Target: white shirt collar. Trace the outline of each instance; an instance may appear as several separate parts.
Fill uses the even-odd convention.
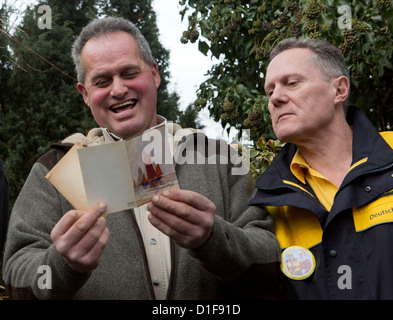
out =
[[[124,140],[121,138],[111,132],[106,128],[101,128],[103,134],[105,138],[105,140],[108,140],[112,142]],[[167,119],[164,117],[160,115],[156,115],[157,123],[157,125],[150,128],[147,130],[150,130],[167,123]]]

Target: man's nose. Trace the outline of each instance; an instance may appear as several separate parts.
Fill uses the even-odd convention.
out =
[[[274,90],[269,99],[272,104],[277,107],[288,102],[288,97],[284,89],[279,86],[277,86]]]
[[[120,98],[124,96],[127,93],[128,89],[121,79],[115,78],[112,83],[111,92],[110,91],[111,96],[115,97],[116,98]]]

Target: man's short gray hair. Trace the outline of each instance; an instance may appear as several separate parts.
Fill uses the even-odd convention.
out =
[[[340,49],[327,41],[318,39],[304,38],[288,38],[279,42],[270,53],[270,61],[280,53],[286,50],[298,48],[309,49],[314,53],[314,57],[313,61],[320,70],[325,80],[328,81],[335,77],[345,76],[348,80],[350,79],[348,67],[347,66],[343,55]],[[348,98],[344,104],[344,109],[346,109],[348,102]]]
[[[154,61],[149,44],[136,26],[131,22],[123,18],[108,17],[101,19],[95,19],[83,28],[80,34],[75,41],[72,48],[72,56],[75,66],[77,74],[77,78],[79,82],[84,83],[85,79],[85,70],[82,61],[81,55],[84,47],[88,40],[103,35],[107,35],[114,32],[123,31],[131,35],[135,40],[138,46],[141,57],[149,66],[153,65]]]

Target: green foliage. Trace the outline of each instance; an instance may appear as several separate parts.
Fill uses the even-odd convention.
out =
[[[238,150],[239,154],[243,157],[245,161],[249,161],[250,165],[249,172],[255,182],[260,176],[267,168],[273,161],[278,152],[284,147],[285,143],[282,143],[278,140],[269,139],[267,142],[263,137],[260,137],[255,144],[255,146],[249,147],[242,145],[238,145]]]
[[[1,155],[10,184],[10,198],[12,204],[33,164],[41,154],[47,151],[50,143],[59,141],[76,131],[83,132],[96,126],[88,109],[74,87],[75,83],[74,69],[70,54],[70,50],[74,36],[74,32],[70,26],[70,22],[63,20],[61,15],[53,9],[52,24],[52,29],[41,29],[37,27],[38,16],[38,5],[27,9],[19,29],[13,34],[14,40],[9,41],[11,55],[14,62],[10,71],[10,76],[2,87],[7,93],[8,101],[2,124],[0,128],[1,146]],[[51,1],[54,9],[57,2],[60,6],[60,1]],[[85,16],[81,11],[80,16]],[[51,66],[47,61],[51,62]],[[54,68],[54,64],[58,69]]]
[[[8,80],[10,77],[12,70],[12,61],[9,52],[7,48],[9,45],[9,38],[4,34],[7,34],[11,28],[8,24],[9,15],[12,13],[10,8],[7,7],[5,2],[0,9],[0,25],[1,29],[0,40],[0,96],[0,127],[3,126],[5,116],[7,112],[10,99],[6,89]],[[2,142],[0,139],[0,151],[2,147]],[[1,158],[1,152],[0,155]]]
[[[259,177],[273,161],[276,155],[283,147],[286,143],[282,143],[278,140],[269,139],[268,142],[262,137],[257,140],[255,147],[250,149],[250,173],[255,181],[259,178]]]
[[[198,117],[198,112],[196,108],[193,104],[191,104],[180,114],[179,118],[179,122],[183,128],[188,128],[203,129],[205,126],[201,124],[199,120],[197,119]]]
[[[208,71],[208,79],[200,85],[195,105],[200,109],[207,107],[215,121],[221,119],[224,127],[228,124],[238,129],[250,128],[255,142],[260,136],[273,137],[263,86],[269,53],[277,42],[287,37],[307,37],[327,40],[341,48],[345,56],[351,75],[351,102],[364,110],[379,130],[391,129],[393,122],[393,106],[391,102],[393,97],[393,4],[392,0],[364,0],[360,1],[326,0],[286,0],[282,1],[252,0],[180,0],[182,18],[188,15],[188,27],[181,39],[182,43],[199,41],[199,49],[203,54],[212,56],[221,60]],[[352,20],[346,20],[343,12],[339,13],[339,7],[346,4],[351,8]],[[340,29],[339,22],[352,23],[352,29]]]

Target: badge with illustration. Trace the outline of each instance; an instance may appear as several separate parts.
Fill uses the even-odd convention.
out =
[[[293,246],[286,249],[282,252],[281,261],[281,269],[284,274],[289,278],[295,280],[302,280],[308,278],[314,272],[316,264],[314,256],[311,251],[302,247],[298,246]]]

